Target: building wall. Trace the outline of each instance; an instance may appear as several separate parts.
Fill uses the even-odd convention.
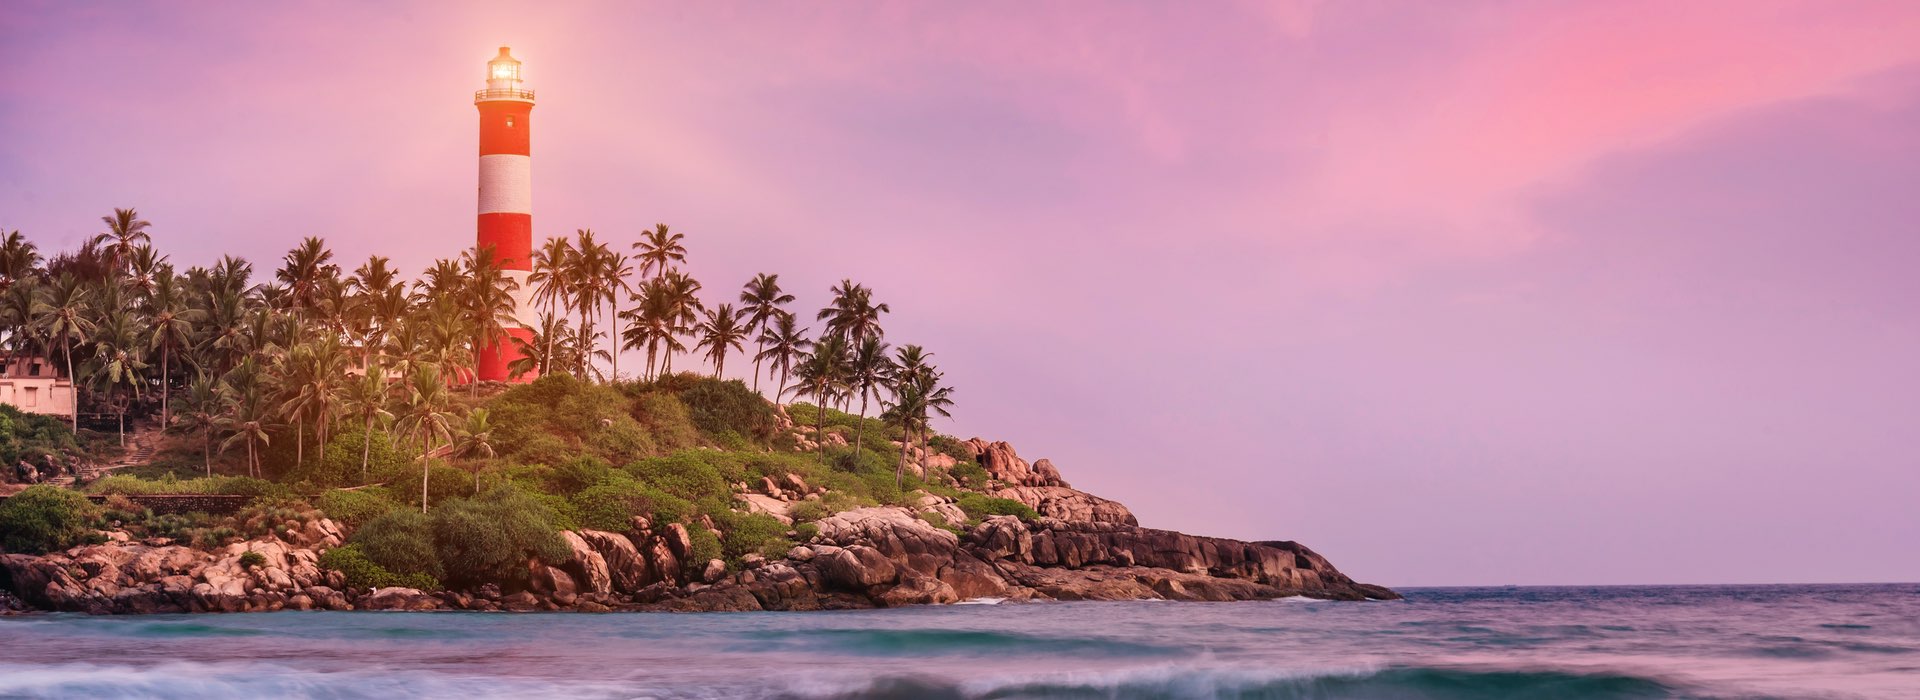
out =
[[[43,358],[8,358],[0,372],[0,403],[11,405],[25,412],[72,418],[76,409],[75,389],[67,378],[60,377],[54,363]]]

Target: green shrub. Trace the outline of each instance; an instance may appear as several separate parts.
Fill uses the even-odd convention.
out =
[[[348,539],[371,561],[387,571],[403,574],[419,573],[437,579],[444,578],[440,553],[436,548],[435,532],[428,517],[409,507],[390,511],[369,521],[354,532]]]
[[[568,375],[549,375],[509,390],[489,403],[494,444],[504,446],[501,457],[524,463],[559,461],[585,451],[617,464],[654,453],[656,439],[627,410],[630,401],[617,389],[582,382]]]
[[[115,474],[97,479],[85,488],[90,494],[167,495],[173,494],[206,495],[283,496],[292,495],[294,491],[285,485],[266,480],[240,476],[224,476],[178,479],[169,474],[159,479],[146,479],[131,475]]]
[[[377,428],[373,431],[370,441],[364,441],[365,433],[357,426],[330,436],[318,460],[309,455],[306,465],[291,470],[288,481],[305,481],[324,488],[370,483],[380,477],[396,474],[411,460],[394,445],[390,432]],[[361,460],[363,447],[367,447],[368,465],[363,475]]]
[[[699,442],[699,429],[693,424],[688,407],[676,397],[666,393],[652,392],[644,394],[633,402],[632,417],[649,432],[658,450],[679,450],[697,446]]]
[[[599,457],[588,455],[567,461],[551,468],[546,490],[561,494],[572,494],[607,480],[614,470],[611,465]]]
[[[665,492],[686,500],[696,502],[730,499],[731,488],[730,481],[723,468],[742,476],[744,471],[739,460],[724,453],[710,450],[685,450],[669,456],[644,459],[628,465],[624,470],[641,481]]]
[[[552,508],[508,485],[473,498],[450,501],[435,508],[430,516],[433,538],[445,572],[444,580],[459,585],[475,585],[487,582],[521,584],[527,580],[527,558],[536,557],[551,564],[562,563],[571,556],[571,550],[557,532]]]
[[[713,517],[724,534],[722,542],[722,557],[731,564],[737,565],[741,557],[749,553],[760,553],[767,556],[777,556],[792,547],[792,542],[786,538],[787,525],[769,515],[758,513],[740,513],[725,510]]]
[[[819,535],[819,528],[815,523],[809,522],[795,524],[794,528],[795,534],[795,542],[800,543],[807,543]]]
[[[91,540],[92,529],[100,517],[99,509],[80,493],[47,485],[34,485],[0,502],[0,547],[10,552],[36,554],[65,549]]]
[[[432,577],[421,573],[395,574],[369,559],[357,544],[349,544],[331,549],[322,554],[319,560],[319,568],[343,572],[348,588],[380,588],[394,586],[402,586],[427,591],[440,589],[440,584]]]
[[[576,509],[580,526],[585,528],[621,532],[629,529],[632,516],[646,515],[658,523],[681,521],[692,513],[692,505],[685,500],[639,481],[621,472],[616,472],[619,476],[585,489],[570,499]]]
[[[399,501],[390,497],[384,488],[364,488],[355,490],[330,490],[318,497],[315,505],[329,517],[351,528],[356,528],[388,512],[407,507]]]
[[[795,522],[810,522],[820,520],[833,514],[822,501],[803,500],[795,503],[790,507],[788,515],[793,518]]]
[[[678,398],[686,407],[692,423],[701,431],[717,439],[721,434],[731,433],[751,442],[764,441],[773,434],[777,425],[777,417],[771,404],[739,380],[720,380],[702,377],[696,380],[687,388],[679,392]]]
[[[1028,521],[1036,520],[1039,516],[1032,508],[1017,500],[987,496],[983,494],[969,492],[961,495],[957,500],[957,505],[972,518],[976,520],[995,515],[1013,515]]]
[[[58,454],[77,449],[79,445],[67,423],[52,416],[24,412],[9,404],[0,404],[0,464],[10,468],[24,459],[44,471],[45,463],[41,458],[48,454]]]
[[[971,461],[961,461],[949,470],[949,474],[954,477],[962,484],[977,487],[984,486],[991,478],[986,469]]]
[[[696,525],[688,528],[690,545],[689,554],[686,561],[682,563],[687,580],[699,580],[708,561],[723,558],[724,553],[720,539],[704,527]]]
[[[242,553],[238,560],[239,565],[244,569],[251,569],[257,567],[264,566],[267,562],[265,556],[259,552],[250,550]]]

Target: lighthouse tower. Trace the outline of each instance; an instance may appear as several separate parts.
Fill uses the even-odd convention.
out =
[[[500,47],[498,55],[488,62],[487,88],[475,92],[475,102],[480,116],[477,243],[480,248],[492,246],[498,266],[520,286],[514,293],[515,318],[530,328],[535,322],[528,279],[532,244],[530,129],[530,114],[534,104],[534,92],[523,87],[520,72],[521,62],[511,57],[508,47]],[[510,340],[480,350],[477,371],[479,380],[509,380],[509,364],[521,355]],[[517,327],[507,329],[508,335],[531,340],[532,331]],[[513,379],[530,382],[532,372]]]

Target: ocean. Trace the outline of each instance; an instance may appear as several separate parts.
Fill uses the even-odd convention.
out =
[[[1876,585],[1458,588],[1404,590],[1405,601],[1356,603],[1291,600],[1236,603],[1127,602],[972,605],[844,612],[667,614],[307,613],[109,617],[57,614],[0,617],[0,697],[307,698],[1041,698],[1920,698],[1920,584]]]

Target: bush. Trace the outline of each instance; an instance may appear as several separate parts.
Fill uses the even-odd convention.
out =
[[[528,384],[514,387],[492,401],[489,407],[494,427],[494,443],[508,447],[501,456],[523,462],[556,460],[582,449],[613,463],[622,463],[653,453],[656,439],[627,412],[628,399],[617,389],[582,382],[568,375],[557,374],[542,377]],[[569,448],[556,450],[555,440]]]
[[[87,498],[76,492],[47,485],[34,485],[0,502],[0,547],[10,552],[37,554],[69,548],[91,539],[93,527],[100,517],[99,511]]]
[[[576,510],[579,525],[585,528],[621,532],[629,529],[632,516],[647,515],[658,523],[681,521],[691,513],[692,507],[687,501],[650,486],[622,473],[615,473],[620,475],[581,491],[570,499]]]
[[[688,528],[690,545],[688,558],[682,563],[686,580],[695,581],[699,580],[708,561],[723,558],[723,551],[720,539],[707,529],[698,525]]]
[[[789,509],[789,516],[793,518],[796,523],[803,522],[811,522],[833,515],[821,501],[798,501]]]
[[[330,490],[318,497],[315,505],[329,517],[351,528],[356,528],[391,511],[406,507],[400,502],[390,497],[383,488],[366,488],[355,490]]]
[[[732,433],[746,440],[756,442],[764,441],[774,433],[777,423],[777,417],[771,404],[739,380],[720,380],[704,377],[693,381],[691,386],[680,392],[678,398],[686,407],[692,423],[701,431],[717,438],[724,433]]]
[[[239,476],[224,476],[178,479],[169,474],[158,479],[146,479],[131,475],[115,474],[98,479],[86,487],[87,492],[96,494],[147,495],[164,495],[175,494],[200,495],[290,496],[294,492],[285,485],[261,479]]]
[[[487,582],[522,584],[527,580],[527,558],[536,557],[550,564],[562,563],[571,556],[571,550],[557,533],[552,508],[510,486],[502,486],[475,498],[450,501],[434,509],[430,517],[433,539],[446,574],[442,579],[457,585],[475,585]]]
[[[722,557],[731,565],[737,565],[741,557],[749,553],[760,553],[767,556],[779,556],[792,546],[792,542],[786,538],[787,525],[769,515],[758,513],[739,513],[731,511],[724,511],[716,515],[714,519],[725,535],[721,545]]]
[[[434,531],[427,516],[408,507],[391,511],[373,519],[353,533],[349,539],[350,543],[357,546],[367,559],[387,571],[402,574],[423,574],[435,579],[443,578],[444,567],[435,545]]]
[[[627,466],[625,470],[639,480],[672,495],[693,502],[719,503],[723,509],[730,499],[731,481],[744,477],[744,468],[739,459],[726,453],[709,450],[685,450],[666,457],[658,457],[641,460]]]
[[[370,483],[381,476],[394,474],[410,461],[394,444],[391,435],[386,431],[377,429],[373,431],[370,442],[363,442],[365,433],[356,426],[329,437],[319,459],[309,458],[306,465],[294,469],[288,477],[288,481],[306,481],[321,487],[334,487]],[[363,446],[368,450],[368,466],[363,476],[361,460]]]
[[[267,562],[265,556],[257,551],[247,551],[242,553],[238,560],[239,565],[244,569],[251,569],[257,567],[264,566]]]
[[[405,574],[395,574],[369,559],[357,544],[350,544],[331,549],[322,554],[319,560],[319,568],[343,572],[347,586],[354,589],[402,586],[427,591],[440,589],[440,584],[432,577],[421,573]]]
[[[24,412],[9,404],[0,404],[0,464],[10,469],[25,458],[37,468],[44,470],[45,462],[40,459],[43,455],[61,453],[78,448],[78,443],[68,424],[55,417]]]
[[[1028,521],[1036,520],[1039,516],[1032,508],[1017,500],[987,496],[983,494],[969,492],[961,494],[957,500],[957,505],[972,518],[977,520],[996,515],[1013,515]]]
[[[961,461],[949,470],[949,474],[962,484],[977,487],[985,486],[991,478],[986,469],[971,461]]]
[[[671,393],[651,392],[643,395],[633,403],[632,417],[649,432],[658,450],[679,450],[699,445],[699,431],[692,421],[688,407]]]

